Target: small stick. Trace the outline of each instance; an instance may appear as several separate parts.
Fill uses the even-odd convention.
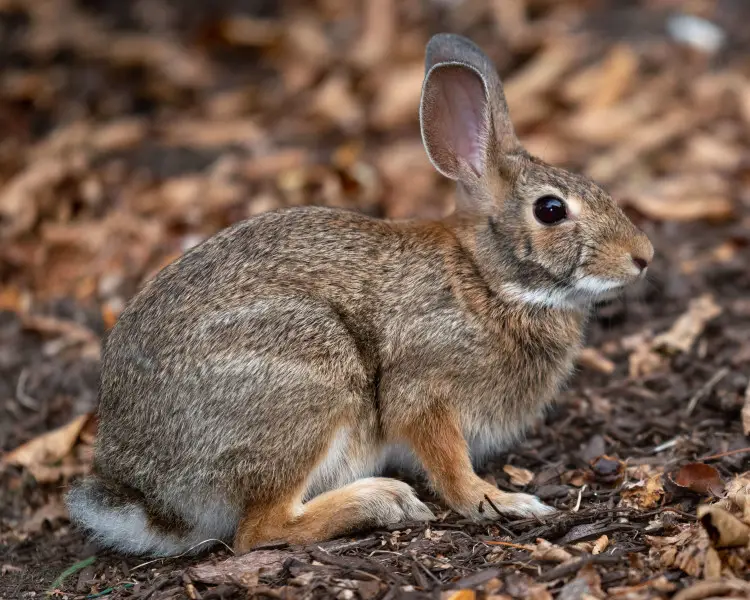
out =
[[[512,539],[514,539],[518,536],[506,527],[505,527],[500,523],[494,523]],[[494,503],[486,493],[484,497],[492,508],[496,512],[498,516],[502,516],[502,514]]]
[[[720,453],[713,455],[705,456],[698,459],[698,461],[704,461],[717,459],[722,458],[728,456],[750,452],[750,447],[745,447]]]
[[[526,545],[518,544],[510,542],[499,541],[489,540],[483,540],[483,543],[489,545],[502,546],[520,549],[530,551],[535,547]]]
[[[583,493],[587,487],[585,483],[580,489],[575,507],[571,511],[575,513],[579,511],[581,504]]]
[[[25,388],[29,373],[27,369],[23,369],[20,374],[17,382],[16,391],[16,398],[19,404],[30,410],[39,411],[40,407],[39,401],[26,393]]]
[[[718,382],[722,380],[729,372],[729,368],[723,368],[718,371],[700,388],[691,397],[685,410],[685,416],[690,416],[696,407],[698,402],[709,394]]]
[[[231,554],[235,554],[234,550],[223,541],[219,539],[209,538],[198,543],[192,546],[182,553],[177,555],[160,557],[140,564],[130,569],[131,572],[153,563],[170,559],[177,559],[185,556],[200,546],[209,542],[215,542],[224,546]]]

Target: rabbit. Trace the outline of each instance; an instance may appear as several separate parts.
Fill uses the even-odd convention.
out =
[[[438,34],[429,41],[419,117],[426,154],[439,173],[457,182],[455,211],[443,220],[382,220],[349,211],[314,207],[283,209],[258,215],[219,232],[163,269],[130,301],[108,336],[102,360],[98,433],[92,475],[73,487],[67,498],[71,518],[103,545],[124,553],[160,556],[197,551],[203,542],[225,541],[241,553],[270,540],[307,544],[397,522],[433,520],[433,514],[406,483],[379,475],[386,466],[399,465],[423,476],[449,508],[472,520],[494,519],[502,515],[545,516],[554,510],[530,494],[504,492],[477,476],[473,466],[514,442],[551,402],[571,372],[594,301],[642,278],[653,256],[652,245],[607,193],[585,178],[551,166],[525,152],[514,132],[499,76],[489,58],[471,41],[456,34]]]

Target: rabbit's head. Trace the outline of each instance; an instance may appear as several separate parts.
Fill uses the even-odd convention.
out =
[[[514,132],[500,80],[492,63],[479,48],[466,38],[451,33],[433,36],[427,47],[426,68],[420,111],[422,136],[430,160],[440,173],[458,182],[456,218],[471,235],[469,241],[478,266],[496,290],[524,302],[556,307],[577,306],[584,301],[608,294],[642,277],[653,256],[653,248],[647,237],[627,217],[608,194],[588,179],[551,166],[528,154],[521,146]]]

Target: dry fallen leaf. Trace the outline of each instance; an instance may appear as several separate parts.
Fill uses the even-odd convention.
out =
[[[734,211],[733,201],[729,197],[721,196],[707,197],[701,194],[693,194],[678,199],[674,198],[643,194],[631,199],[628,203],[654,220],[692,221],[705,219],[718,220],[725,220],[730,219]]]
[[[47,343],[44,350],[46,354],[56,354],[58,348],[67,348],[75,345],[83,348],[87,356],[98,359],[101,349],[101,338],[89,328],[74,321],[61,319],[52,316],[32,314],[22,314],[22,323],[24,328],[35,331],[42,335],[56,338],[55,340]]]
[[[397,13],[394,0],[382,0],[376,3],[369,3],[365,5],[363,17],[364,24],[363,33],[359,38],[351,53],[350,59],[361,68],[371,68],[385,58],[392,49],[393,37],[397,27]]]
[[[55,188],[66,179],[82,172],[82,167],[67,156],[65,159],[50,159],[38,161],[18,174],[5,184],[0,192],[0,238],[10,239],[31,229],[38,215],[39,205],[54,192]]]
[[[557,598],[559,600],[590,600],[601,599],[606,596],[601,588],[601,578],[592,564],[587,564],[580,569],[575,578],[568,582],[562,587]]]
[[[615,369],[615,364],[598,351],[597,349],[588,347],[581,350],[578,357],[578,361],[582,366],[607,374],[612,374]]]
[[[750,471],[737,476],[727,483],[725,490],[726,495],[726,499],[722,501],[724,508],[731,509],[735,507],[740,510],[741,518],[746,524],[750,525]],[[730,502],[732,506],[727,506]]]
[[[724,489],[724,484],[718,471],[712,466],[702,463],[690,463],[680,468],[676,474],[670,475],[670,479],[677,487],[703,495],[709,495],[720,496]]]
[[[641,583],[630,586],[619,586],[609,587],[607,590],[611,597],[637,598],[644,597],[649,598],[654,597],[648,593],[651,590],[662,592],[671,592],[675,590],[677,584],[669,581],[664,575],[660,575],[653,579],[649,579]],[[645,596],[639,596],[633,594],[645,593]]]
[[[635,163],[645,154],[665,147],[673,141],[695,127],[702,117],[692,110],[678,108],[655,116],[648,120],[640,122],[637,127],[631,128],[627,137],[609,151],[598,154],[587,164],[586,173],[593,179],[608,183]],[[679,203],[669,199],[669,209],[658,211],[649,211],[651,204],[642,201],[642,196],[640,201],[630,202],[649,217],[656,218],[669,218],[679,211]],[[651,184],[650,189],[655,187]]]
[[[587,114],[596,110],[612,106],[619,107],[623,95],[634,82],[638,67],[638,57],[630,45],[618,44],[613,46],[607,56],[598,64],[587,69],[583,69],[572,75],[568,81],[563,83],[561,91],[569,101],[582,105],[581,114]]]
[[[707,549],[704,566],[703,577],[706,579],[716,578],[720,577],[722,564],[718,552],[713,548],[711,547]]]
[[[601,554],[607,547],[609,543],[609,539],[607,535],[602,535],[596,540],[592,549],[592,554],[594,555]]]
[[[652,552],[658,556],[660,564],[665,568],[675,567],[694,577],[699,577],[702,573],[709,542],[707,535],[695,522],[684,526],[677,535],[665,537],[651,536],[646,536],[646,540],[652,548]]]
[[[35,511],[30,517],[21,523],[19,530],[24,533],[36,533],[40,531],[46,521],[53,522],[67,517],[67,510],[61,496],[52,496],[48,502],[40,508]]]
[[[668,364],[668,359],[663,354],[654,351],[652,347],[653,335],[649,329],[630,336],[625,337],[622,341],[622,348],[630,352],[628,367],[629,375],[634,378],[645,376],[661,371],[665,370]]]
[[[28,470],[38,484],[55,483],[61,480],[69,480],[74,477],[87,474],[90,470],[91,458],[87,461],[82,461],[68,464],[54,465],[56,466],[38,465],[28,467]]]
[[[553,596],[544,584],[533,584],[528,587],[528,593],[525,597],[529,600],[553,600]]]
[[[525,486],[531,483],[534,478],[534,473],[526,469],[517,467],[510,465],[506,465],[502,468],[504,472],[509,475],[511,484],[518,486]]]
[[[673,596],[673,600],[701,600],[711,598],[718,598],[727,594],[743,594],[742,596],[738,595],[732,595],[731,598],[739,598],[746,597],[750,592],[750,583],[736,579],[722,579],[720,580],[713,580],[701,581],[690,586],[680,591]]]
[[[587,479],[587,475],[591,475],[589,473],[580,469],[566,471],[560,475],[561,482],[564,484],[568,484],[572,485],[576,487],[581,487],[586,483]]]
[[[32,468],[46,465],[58,461],[71,451],[83,429],[91,417],[91,414],[85,414],[76,418],[64,426],[33,439],[5,455],[0,462],[4,464],[10,464]]]
[[[656,474],[649,477],[644,481],[640,481],[629,486],[621,492],[622,504],[625,506],[643,509],[649,509],[658,506],[664,494],[663,482],[661,474]]]
[[[188,572],[190,577],[195,581],[211,584],[220,584],[229,581],[248,586],[257,584],[259,574],[269,577],[273,577],[280,573],[284,564],[288,559],[293,558],[301,562],[310,563],[310,558],[307,553],[276,550],[256,550],[243,555],[231,557],[218,563],[206,562],[191,567]]]
[[[387,76],[379,82],[371,110],[371,122],[376,128],[389,129],[409,121],[417,114],[420,100],[422,81],[424,77],[424,66],[421,61],[389,70]]]
[[[652,347],[672,353],[689,351],[698,337],[702,334],[708,322],[720,314],[722,310],[710,294],[706,294],[691,301],[687,311],[679,317],[668,331],[656,337],[653,341]]]
[[[450,591],[442,592],[441,596],[441,600],[476,600],[476,591],[465,589],[467,590]]]
[[[750,527],[725,510],[717,506],[702,506],[698,508],[697,514],[701,522],[713,544],[717,547],[741,547],[750,544]]]
[[[572,556],[568,551],[561,547],[553,544],[541,538],[536,540],[536,546],[531,553],[531,558],[539,560],[543,560],[563,563],[573,558]]]
[[[750,436],[750,381],[745,389],[744,396],[744,404],[741,413],[743,432],[745,436]]]
[[[364,119],[364,113],[361,105],[354,96],[351,90],[351,83],[349,79],[340,74],[334,74],[321,84],[312,103],[312,107],[315,113],[334,123],[345,130],[356,131],[361,127]]]

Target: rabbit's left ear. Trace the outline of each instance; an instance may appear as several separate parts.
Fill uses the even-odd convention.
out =
[[[520,149],[511,121],[501,82],[494,66],[487,56],[471,40],[455,34],[438,34],[431,39],[427,46],[426,59],[426,71],[420,108],[420,122],[423,141],[429,157],[436,169],[445,176],[460,181],[483,175],[488,166],[488,161],[495,160]]]

